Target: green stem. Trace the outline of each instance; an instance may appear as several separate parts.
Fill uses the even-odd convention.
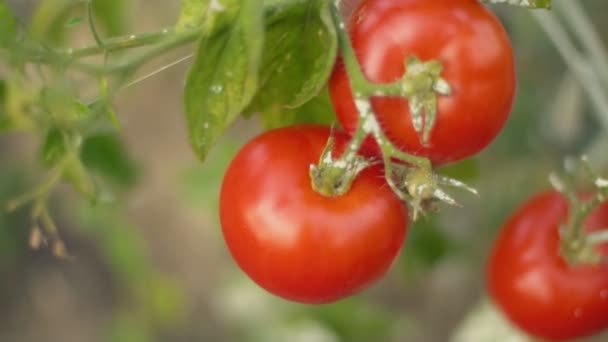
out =
[[[567,172],[562,178],[551,173],[550,180],[554,188],[566,196],[568,201],[568,216],[560,231],[560,251],[565,260],[571,265],[590,264],[597,264],[605,260],[595,247],[599,244],[608,242],[608,231],[603,230],[591,232],[586,232],[584,224],[588,217],[601,205],[606,201],[606,180],[597,176],[591,167],[587,158],[583,156],[577,165],[567,159],[565,168]],[[577,187],[578,173],[582,171],[582,176],[586,181],[595,183],[594,196],[588,199],[580,196]]]
[[[101,40],[101,44],[98,43],[80,48],[63,50],[60,52],[74,58],[80,58],[98,55],[104,53],[110,53],[123,50],[142,47],[156,44],[174,35],[180,35],[184,33],[175,33],[174,30],[168,28],[160,31],[140,34],[123,36],[111,38],[105,40]]]
[[[106,53],[107,55],[107,50],[105,49],[104,44],[96,28],[94,18],[92,2],[88,0],[87,5],[87,7],[88,21],[91,32],[97,44],[98,45],[103,48],[105,54]]]
[[[8,202],[7,207],[7,211],[14,211],[29,202],[38,199],[42,198],[46,198],[60,180],[63,174],[64,166],[65,162],[61,162],[57,164],[51,172],[50,176],[33,190],[24,194],[17,198]]]
[[[180,46],[190,43],[196,40],[200,37],[201,31],[190,31],[176,34],[165,40],[159,42],[148,50],[143,53],[132,58],[122,63],[114,65],[108,65],[106,69],[109,72],[123,72],[132,71],[149,60]]]
[[[196,30],[181,32],[180,33],[167,29],[157,32],[118,37],[102,41],[102,45],[97,44],[78,49],[55,50],[35,48],[30,47],[23,50],[23,57],[37,63],[63,65],[68,66],[86,73],[99,76],[109,73],[117,73],[124,72],[128,69],[133,69],[137,67],[151,59],[180,46],[196,41],[201,36],[201,30]],[[142,47],[152,45],[150,49],[126,61],[115,64],[110,64],[101,67],[80,62],[75,59],[89,56],[120,51],[132,48]]]
[[[360,67],[343,19],[340,13],[340,0],[334,2],[334,9],[331,11],[335,26],[338,30],[338,42],[342,57],[354,96],[354,100],[359,114],[358,126],[351,144],[358,149],[364,138],[371,134],[377,142],[384,154],[414,165],[430,169],[431,165],[429,160],[425,158],[415,156],[401,151],[394,146],[386,136],[382,130],[377,120],[371,104],[370,97],[375,95],[390,96],[399,96],[406,97],[412,93],[415,87],[402,81],[389,84],[375,84],[367,80]],[[349,148],[349,152],[355,149]]]
[[[331,11],[333,20],[338,31],[338,42],[344,64],[350,80],[351,86],[356,85],[355,97],[359,100],[368,98],[372,96],[399,96],[408,97],[415,92],[415,87],[410,84],[404,84],[402,80],[387,84],[378,84],[370,82],[364,74],[360,67],[356,54],[350,40],[343,17],[341,16],[339,7],[341,1],[336,1],[333,10]]]
[[[574,203],[571,199],[570,203],[570,210],[572,213],[569,217],[569,221],[565,235],[567,240],[580,241],[585,238],[585,233],[583,229],[583,224],[585,220],[602,202],[595,196],[593,199],[589,201],[583,202],[577,198]]]

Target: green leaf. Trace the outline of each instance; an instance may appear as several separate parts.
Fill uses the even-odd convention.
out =
[[[0,47],[5,47],[10,42],[15,39],[17,31],[17,23],[16,19],[13,14],[10,7],[8,5],[5,0],[0,0]]]
[[[109,36],[116,36],[125,33],[128,29],[132,0],[92,0],[92,6],[93,12]]]
[[[232,21],[231,27],[220,31],[205,34],[200,43],[194,64],[188,75],[185,90],[185,107],[191,144],[201,160],[205,158],[209,149],[215,141],[238,116],[250,102],[258,88],[258,74],[263,44],[263,11],[258,0],[243,0],[237,5],[234,0],[231,9],[216,14],[222,16],[230,15],[233,17],[222,19]],[[224,6],[230,6],[224,1]]]
[[[200,27],[204,21],[209,6],[210,0],[181,0],[181,13],[176,25],[176,30],[184,30],[195,27]]]
[[[450,253],[457,249],[455,242],[448,238],[440,229],[436,218],[430,218],[417,221],[408,231],[408,237],[404,251],[401,255],[402,264],[407,273],[415,273],[429,268],[435,265]]]
[[[479,162],[477,158],[469,158],[462,161],[443,167],[437,170],[441,175],[459,180],[460,181],[469,181],[474,180],[478,178],[480,174],[480,167]]]
[[[137,173],[135,164],[129,157],[123,144],[118,135],[107,133],[99,133],[85,138],[81,151],[81,158],[83,163],[88,169],[96,171],[118,185],[125,186],[133,185],[136,181],[137,177]]]
[[[331,304],[319,306],[312,306],[304,309],[304,319],[308,319],[312,317],[331,329],[340,337],[340,341],[358,342],[379,341],[386,341],[390,340],[391,330],[393,319],[388,313],[355,298],[350,298],[346,300]]]
[[[30,27],[30,33],[35,39],[44,41],[55,45],[59,45],[64,42],[66,31],[65,24],[73,15],[75,9],[82,6],[82,2],[71,0],[42,0],[35,9],[32,16]]]
[[[517,6],[534,9],[547,9],[551,8],[551,0],[483,0],[484,2],[496,4],[505,4]]]
[[[267,13],[266,28],[266,35],[263,60],[260,74],[261,80],[260,88],[265,90],[258,93],[252,104],[246,111],[247,113],[258,112],[264,113],[265,117],[281,115],[277,112],[286,111],[288,107],[297,107],[307,102],[319,94],[326,84],[335,62],[337,54],[337,36],[330,17],[327,1],[292,1]],[[334,112],[329,107],[329,113]]]
[[[58,129],[52,128],[47,134],[43,144],[40,151],[40,160],[44,166],[49,167],[53,166],[65,156],[67,150],[66,143],[63,132]]]
[[[264,127],[270,129],[298,124],[314,124],[331,125],[336,122],[335,116],[328,89],[323,89],[319,94],[301,106],[294,108],[286,108],[277,103],[268,106],[260,113]]]

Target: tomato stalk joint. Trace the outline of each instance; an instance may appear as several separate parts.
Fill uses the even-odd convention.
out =
[[[586,265],[596,265],[606,262],[606,256],[597,248],[601,245],[608,243],[608,228],[590,231],[585,228],[592,215],[607,201],[608,189],[603,178],[598,177],[592,169],[586,156],[584,156],[578,161],[570,159],[566,160],[566,173],[560,176],[551,174],[549,179],[554,188],[560,192],[568,199],[569,211],[567,219],[560,227],[560,254],[571,266]],[[590,193],[578,191],[579,172],[582,173],[582,180],[592,185],[594,189]]]
[[[318,193],[324,196],[329,197],[341,196],[347,193],[351,187],[358,174],[370,164],[365,158],[357,155],[358,143],[354,144],[351,142],[346,153],[338,159],[334,159],[333,154],[334,142],[334,138],[330,137],[317,165],[310,165],[310,173],[312,188]]]

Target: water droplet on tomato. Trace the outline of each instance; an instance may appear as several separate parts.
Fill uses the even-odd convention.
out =
[[[576,319],[577,317],[577,319],[582,317],[583,315],[583,309],[579,308],[577,308],[576,310],[575,308],[574,315]]]
[[[604,289],[600,291],[600,298],[603,300],[607,300],[608,298],[608,289]]]

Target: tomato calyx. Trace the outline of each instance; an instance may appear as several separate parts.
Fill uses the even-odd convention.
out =
[[[451,94],[451,88],[449,84],[445,79],[441,78],[441,74],[443,67],[439,61],[433,60],[423,62],[414,55],[410,55],[407,59],[406,64],[406,72],[401,82],[404,95],[409,93],[408,101],[414,129],[419,135],[422,146],[428,146],[431,133],[436,121],[437,113],[437,95],[447,96]]]
[[[459,205],[456,201],[440,188],[445,185],[466,190],[476,194],[474,189],[459,181],[437,175],[429,159],[413,155],[402,151],[393,144],[386,135],[377,119],[372,107],[371,98],[381,96],[402,97],[408,99],[411,110],[413,124],[419,134],[422,142],[428,142],[437,116],[437,96],[449,96],[452,88],[441,76],[443,69],[442,65],[438,60],[423,61],[411,54],[404,62],[406,66],[406,73],[399,80],[388,84],[379,84],[371,83],[362,72],[354,51],[339,8],[340,1],[336,1],[332,10],[332,15],[338,34],[340,48],[353,91],[354,102],[358,112],[358,120],[357,127],[344,153],[335,160],[332,154],[334,141],[330,139],[317,165],[310,165],[311,184],[314,190],[325,196],[338,196],[346,193],[359,172],[374,162],[383,162],[386,181],[397,197],[411,206],[414,221],[422,214],[434,210],[436,202],[444,202],[451,205]],[[375,140],[381,152],[381,160],[366,160],[357,154],[364,141],[370,136]]]
[[[566,173],[560,177],[551,173],[550,180],[554,188],[565,195],[568,200],[569,208],[568,218],[560,228],[560,252],[563,258],[572,266],[585,265],[596,265],[608,262],[608,258],[598,250],[598,246],[608,243],[608,227],[591,232],[586,232],[584,228],[585,222],[588,218],[600,205],[608,200],[608,180],[600,177],[593,171],[586,157],[584,156],[577,162],[566,160]],[[591,194],[585,193],[581,195],[577,190],[577,186],[579,173],[583,173],[581,182],[592,183],[594,188]]]
[[[347,193],[350,189],[354,180],[361,171],[371,164],[370,162],[356,153],[359,148],[358,144],[350,144],[345,154],[340,159],[334,159],[333,154],[334,138],[330,137],[327,144],[322,153],[319,161],[317,165],[310,165],[310,173],[312,187],[316,192],[324,196],[329,197],[341,196]]]
[[[422,168],[410,168],[406,167],[398,176],[399,182],[402,186],[401,191],[407,195],[408,201],[413,210],[413,219],[416,220],[419,214],[425,214],[431,211],[435,211],[438,202],[442,202],[454,206],[460,207],[461,205],[442,189],[443,185],[467,191],[478,196],[477,190],[458,180],[440,175],[435,172],[429,172]]]

